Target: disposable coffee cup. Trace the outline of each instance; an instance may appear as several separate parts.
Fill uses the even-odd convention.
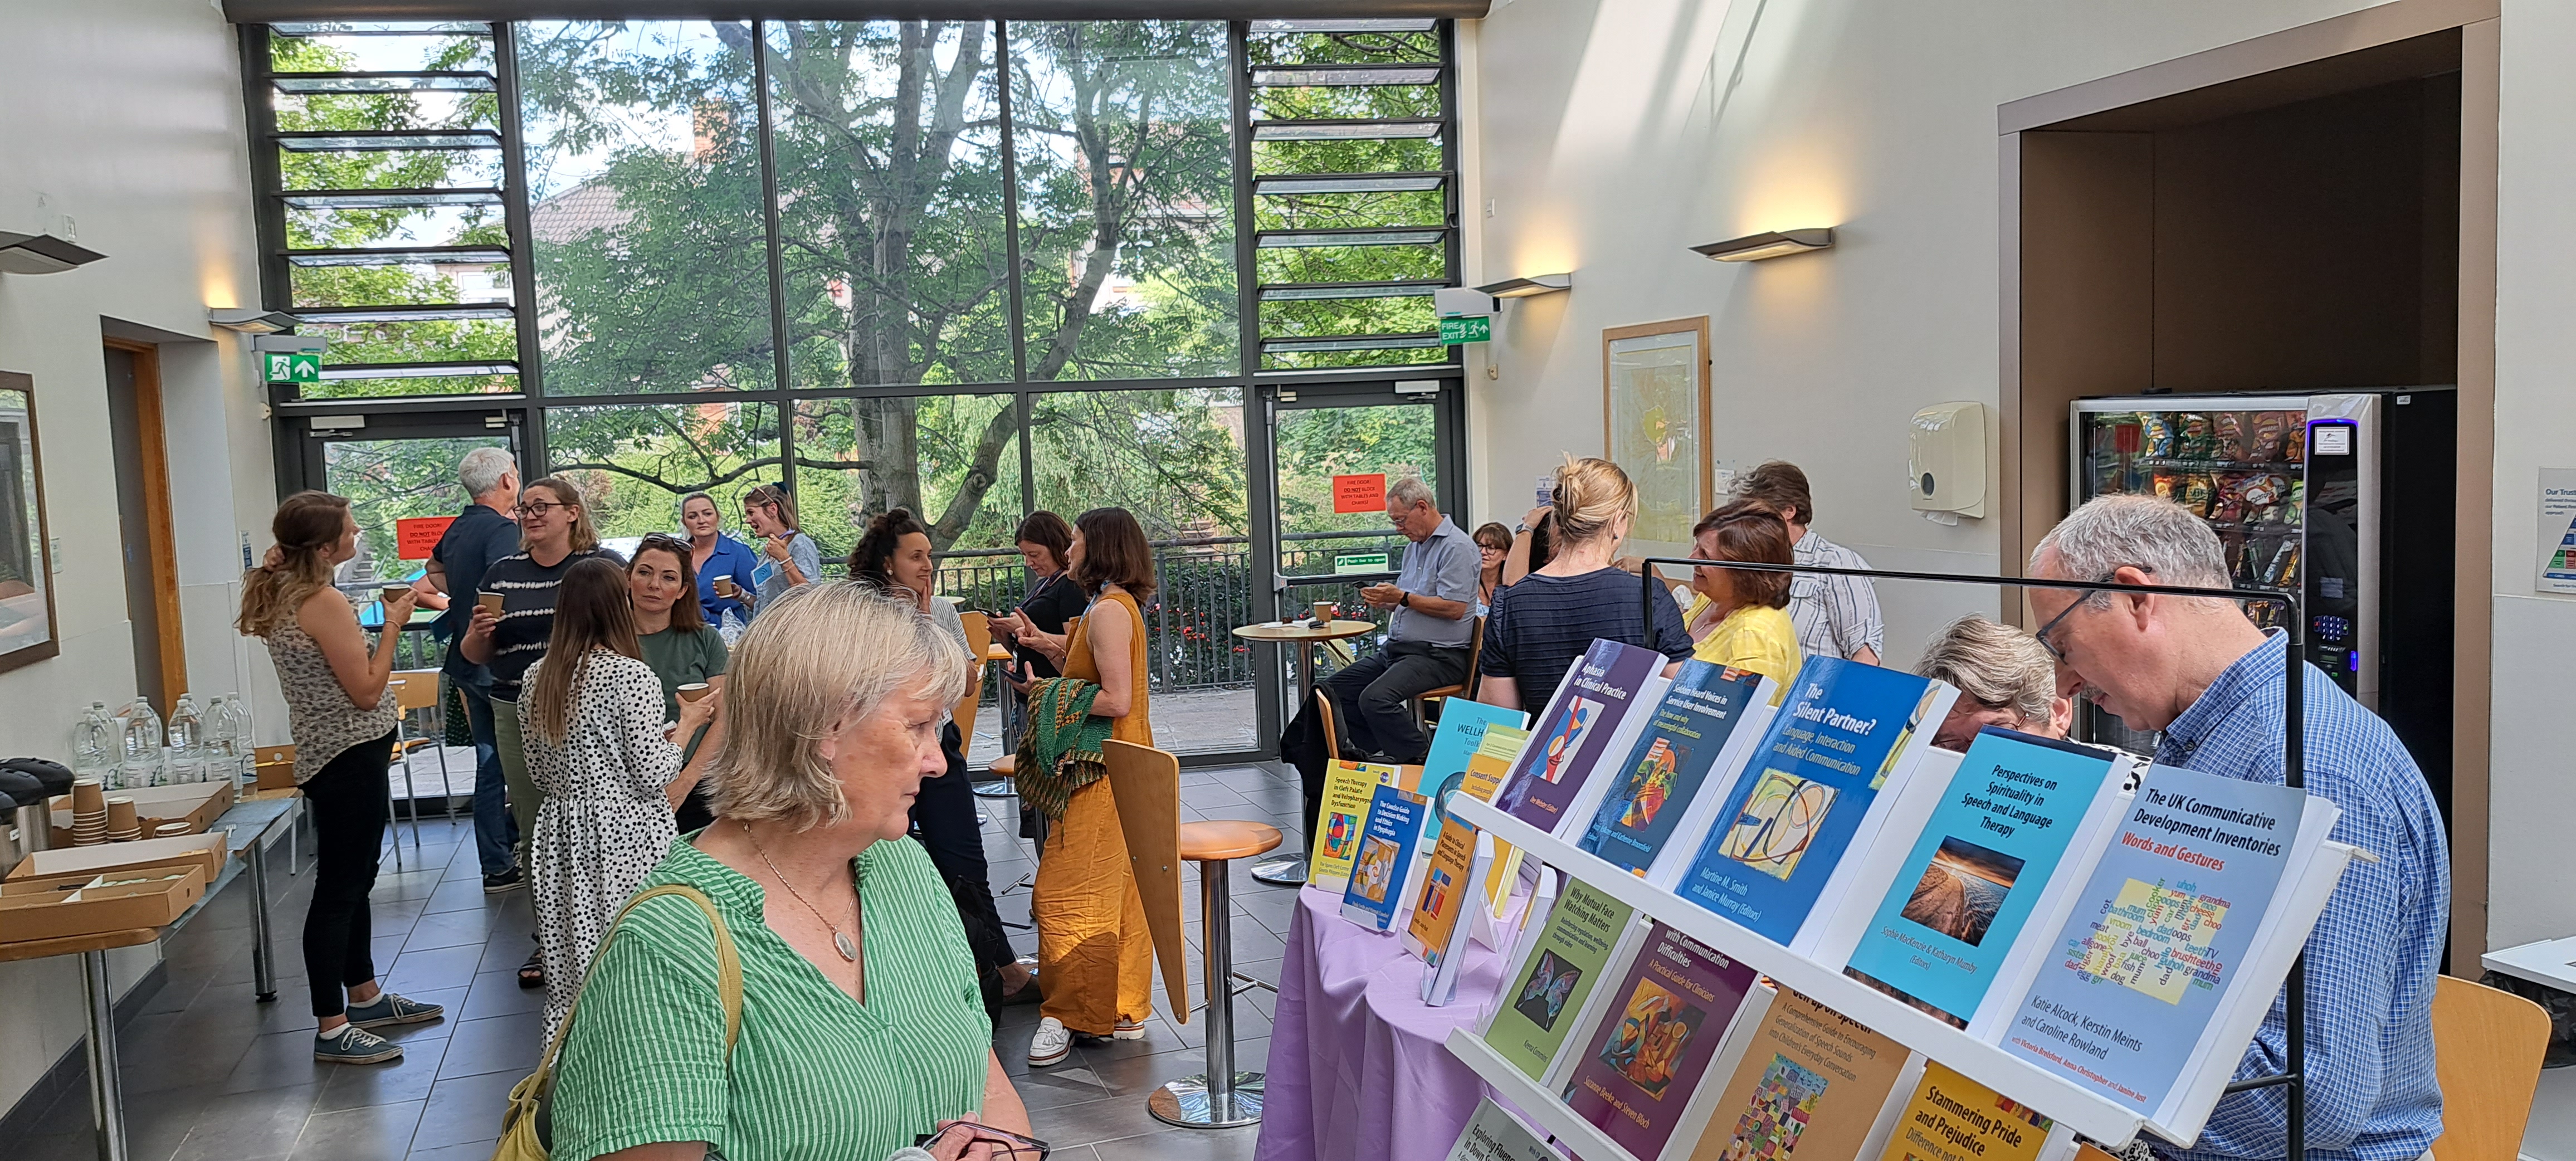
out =
[[[126,832],[138,829],[139,821],[136,807],[131,797],[114,797],[107,799],[107,820],[109,829],[114,832]]]
[[[1328,623],[1334,620],[1335,602],[1329,601],[1318,601],[1313,603],[1312,608],[1313,619],[1319,622]]]
[[[75,814],[80,816],[93,815],[104,815],[106,808],[104,790],[100,779],[77,779],[73,785],[73,805]]]
[[[496,618],[503,614],[504,597],[499,593],[485,592],[478,595],[477,600],[479,604]]]
[[[721,597],[732,598],[737,595],[738,589],[734,581],[727,577],[718,577],[713,580],[714,591]]]
[[[692,703],[705,697],[712,690],[708,683],[687,683],[677,687],[675,691],[676,697],[684,703]]]
[[[411,585],[405,584],[387,584],[381,587],[381,599],[387,603],[392,603],[411,591]]]

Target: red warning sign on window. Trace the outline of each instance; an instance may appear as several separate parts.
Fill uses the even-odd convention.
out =
[[[398,557],[404,560],[427,560],[455,518],[450,516],[420,518],[400,518],[396,522]]]
[[[1331,477],[1335,513],[1349,513],[1383,511],[1386,506],[1386,476],[1381,473],[1362,475],[1338,475]]]

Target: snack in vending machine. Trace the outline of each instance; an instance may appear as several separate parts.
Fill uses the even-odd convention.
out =
[[[2283,444],[2291,423],[2287,413],[2276,411],[2254,413],[2251,428],[2251,437],[2247,455],[2250,460],[2267,463],[2279,461],[2282,457]]]
[[[2295,539],[2285,539],[2276,553],[2264,575],[2262,583],[2269,587],[2286,588],[2297,583],[2297,572],[2299,560],[2299,542]]]
[[[2215,458],[2231,462],[2242,462],[2251,459],[2247,417],[2249,413],[2239,412],[2218,412],[2213,417]]]
[[[2193,460],[2207,460],[2213,458],[2215,452],[2212,426],[2208,415],[2204,413],[2184,413],[2180,418],[2180,430],[2178,438],[2178,457]]]
[[[2249,474],[2229,472],[2214,474],[2214,495],[2206,518],[2214,522],[2229,524],[2241,523],[2246,519],[2248,510],[2244,486]]]
[[[2304,480],[2294,480],[2290,482],[2287,494],[2288,498],[2280,513],[2282,522],[2293,527],[2297,527],[2303,525],[2304,503]]]
[[[2165,413],[2147,412],[2140,414],[2144,454],[2154,458],[2172,458],[2178,455],[2174,422]]]
[[[2186,475],[2178,499],[2185,508],[2205,518],[2213,518],[2215,486],[2209,473],[2194,472]]]
[[[2287,424],[2280,457],[2281,461],[2291,463],[2302,462],[2304,458],[2306,427],[2305,422],[2292,421]]]
[[[2184,474],[2179,472],[2160,470],[2153,473],[2152,480],[2152,493],[2159,498],[2180,502],[2183,489]]]

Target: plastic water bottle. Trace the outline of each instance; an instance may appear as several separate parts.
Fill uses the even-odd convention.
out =
[[[233,714],[230,703],[231,694],[215,695],[205,712],[205,738],[201,768],[203,781],[238,781],[238,723]]]
[[[146,698],[137,696],[127,709],[122,741],[121,762],[124,788],[142,788],[163,784],[165,734],[162,720]]]
[[[100,779],[102,786],[121,788],[116,768],[121,744],[113,732],[114,727],[104,702],[93,702],[75,726],[72,735],[72,752],[75,777],[81,779]]]
[[[174,784],[196,783],[203,780],[202,761],[203,719],[191,695],[183,693],[176,700],[166,733],[169,750],[169,783]]]

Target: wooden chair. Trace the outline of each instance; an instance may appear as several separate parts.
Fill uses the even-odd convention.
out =
[[[1411,707],[1417,727],[1425,722],[1425,707],[1427,703],[1452,697],[1469,696],[1475,684],[1484,630],[1484,617],[1478,616],[1472,619],[1466,675],[1460,682],[1426,691],[1411,699]]]
[[[2551,1028],[2549,1017],[2540,1006],[2513,994],[2454,977],[2439,976],[2432,1008],[2437,1078],[2443,1099],[2443,1132],[2432,1150],[2442,1161],[2514,1161],[2518,1157]]]
[[[405,788],[410,808],[409,813],[415,849],[419,849],[418,800],[413,776],[412,751],[424,745],[434,748],[438,756],[441,773],[440,789],[442,801],[448,800],[450,783],[444,741],[444,711],[440,703],[440,672],[432,669],[395,671],[389,684],[395,689],[398,715],[396,750],[403,763]],[[410,728],[412,714],[424,710],[437,710],[441,719],[438,724],[439,737],[414,737]]]
[[[1232,967],[1230,863],[1264,854],[1282,845],[1283,833],[1268,824],[1229,820],[1178,823],[1178,759],[1168,752],[1111,739],[1103,749],[1137,881],[1175,1013],[1186,1024],[1189,1010],[1184,969],[1180,965],[1179,860],[1197,862],[1200,870],[1208,1022],[1203,1074],[1167,1082],[1148,1097],[1148,1112],[1165,1123],[1200,1128],[1235,1127],[1259,1122],[1264,1074],[1235,1071],[1233,1032],[1234,971]]]
[[[952,715],[960,733],[960,752],[971,749],[983,685],[984,661],[991,639],[991,633],[987,615],[979,611],[961,611],[959,615],[963,626],[970,656],[975,659],[976,675]]]

